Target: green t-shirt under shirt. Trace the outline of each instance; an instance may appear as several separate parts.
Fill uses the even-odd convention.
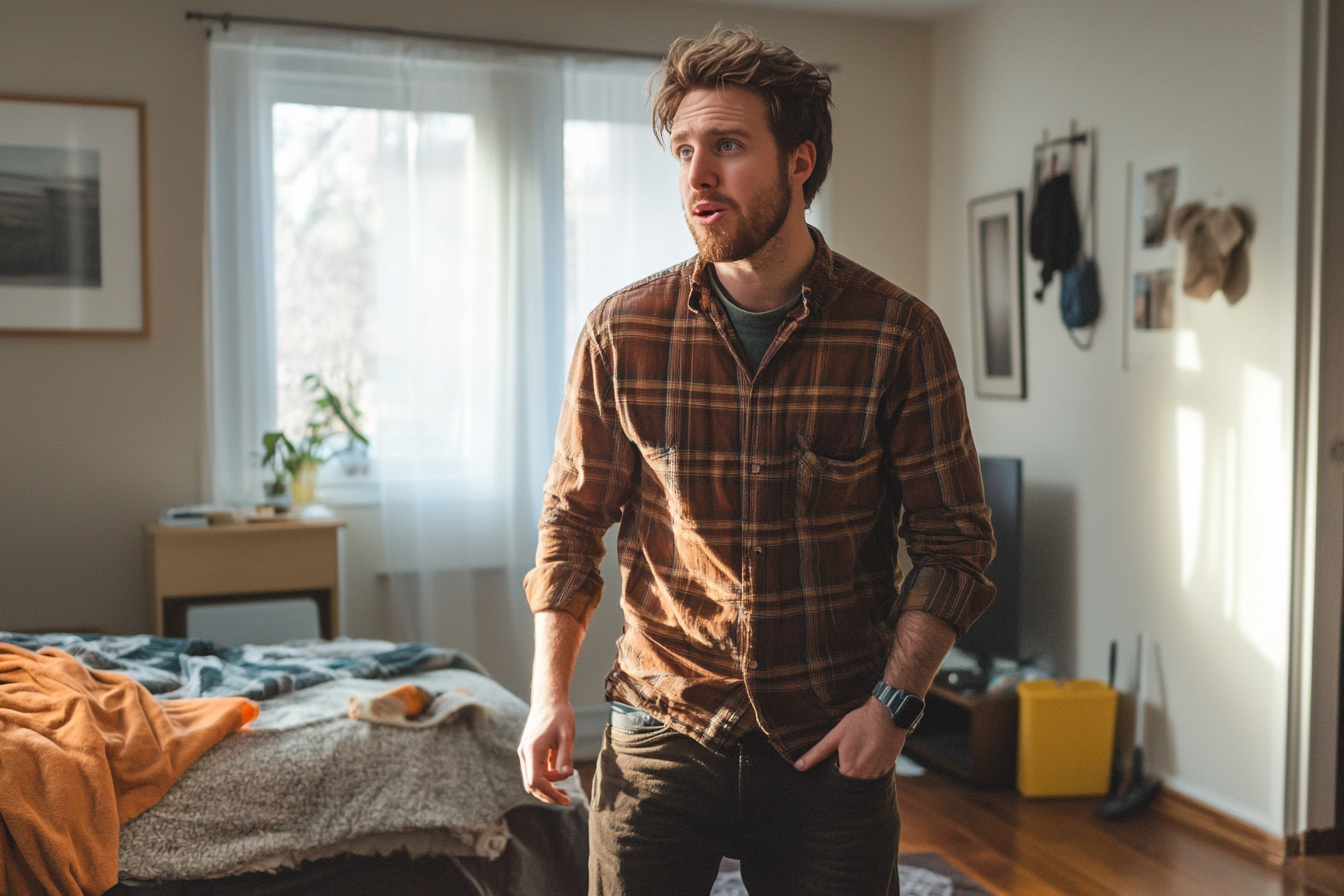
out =
[[[777,333],[781,323],[789,311],[801,298],[801,294],[782,307],[763,312],[751,312],[737,305],[722,284],[711,265],[709,281],[716,298],[727,313],[754,373]]]

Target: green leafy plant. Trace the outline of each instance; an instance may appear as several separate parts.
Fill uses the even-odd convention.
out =
[[[292,441],[282,430],[263,433],[263,454],[260,465],[271,475],[266,487],[268,494],[282,494],[288,481],[292,480],[304,464],[321,465],[335,454],[330,445],[332,438],[343,433],[347,435],[349,446],[357,443],[367,447],[370,442],[356,423],[362,415],[353,398],[354,386],[347,383],[347,397],[342,399],[316,374],[307,374],[301,382],[312,395],[312,410],[300,436]]]

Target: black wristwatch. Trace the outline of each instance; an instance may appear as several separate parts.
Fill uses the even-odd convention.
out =
[[[890,711],[894,726],[912,732],[922,719],[925,709],[925,700],[902,689],[895,688],[883,681],[879,681],[875,686],[872,693]]]

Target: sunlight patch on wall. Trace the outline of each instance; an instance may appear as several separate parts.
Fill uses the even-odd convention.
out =
[[[1200,372],[1202,368],[1202,361],[1197,333],[1190,330],[1177,330],[1176,335],[1176,341],[1175,364],[1178,369],[1193,372]]]
[[[1175,408],[1177,487],[1180,529],[1180,569],[1182,590],[1193,600],[1203,594],[1216,602],[1222,616],[1256,652],[1275,668],[1282,669],[1286,661],[1290,542],[1290,475],[1284,431],[1284,388],[1279,378],[1255,366],[1243,368],[1239,417],[1224,423],[1189,405]]]
[[[1223,607],[1223,618],[1230,622],[1235,619],[1237,610],[1237,566],[1240,556],[1237,546],[1237,536],[1239,524],[1238,479],[1240,472],[1238,461],[1238,434],[1235,428],[1229,428],[1225,435],[1225,449],[1222,472],[1222,508],[1214,508],[1214,519],[1219,521],[1218,531],[1220,536]]]
[[[1242,635],[1278,670],[1286,663],[1290,540],[1290,510],[1287,454],[1283,439],[1283,387],[1278,377],[1248,364],[1244,372],[1241,430],[1242,454],[1240,473],[1241,504],[1239,542],[1237,549],[1237,626]]]
[[[1203,413],[1191,408],[1178,406],[1176,410],[1178,493],[1181,539],[1181,581],[1183,589],[1188,589],[1192,583],[1199,554],[1200,537],[1204,512],[1205,436],[1205,419]]]

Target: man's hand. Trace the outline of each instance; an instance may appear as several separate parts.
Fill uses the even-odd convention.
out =
[[[842,718],[840,722],[794,764],[799,771],[806,771],[830,755],[837,754],[841,775],[857,778],[878,778],[890,772],[903,748],[908,732],[895,726],[889,710],[873,697]]]
[[[543,611],[535,614],[535,653],[531,691],[531,706],[518,750],[524,786],[529,793],[544,802],[559,805],[569,805],[570,797],[552,783],[568,778],[572,771],[572,754],[576,728],[575,715],[568,697],[571,679],[584,633],[584,626],[564,611]]]
[[[570,797],[553,783],[569,777],[572,772],[572,753],[576,727],[575,715],[570,703],[534,703],[530,710],[518,750],[525,789],[531,794],[544,802],[565,806],[570,805]]]
[[[909,731],[894,726],[890,711],[873,696],[848,714],[794,765],[802,772],[833,753],[838,755],[840,772],[848,777],[875,778],[890,772],[902,750]],[[917,695],[926,693],[942,660],[953,645],[956,633],[949,624],[922,611],[913,610],[904,613],[898,618],[893,648],[884,673],[884,681]]]

